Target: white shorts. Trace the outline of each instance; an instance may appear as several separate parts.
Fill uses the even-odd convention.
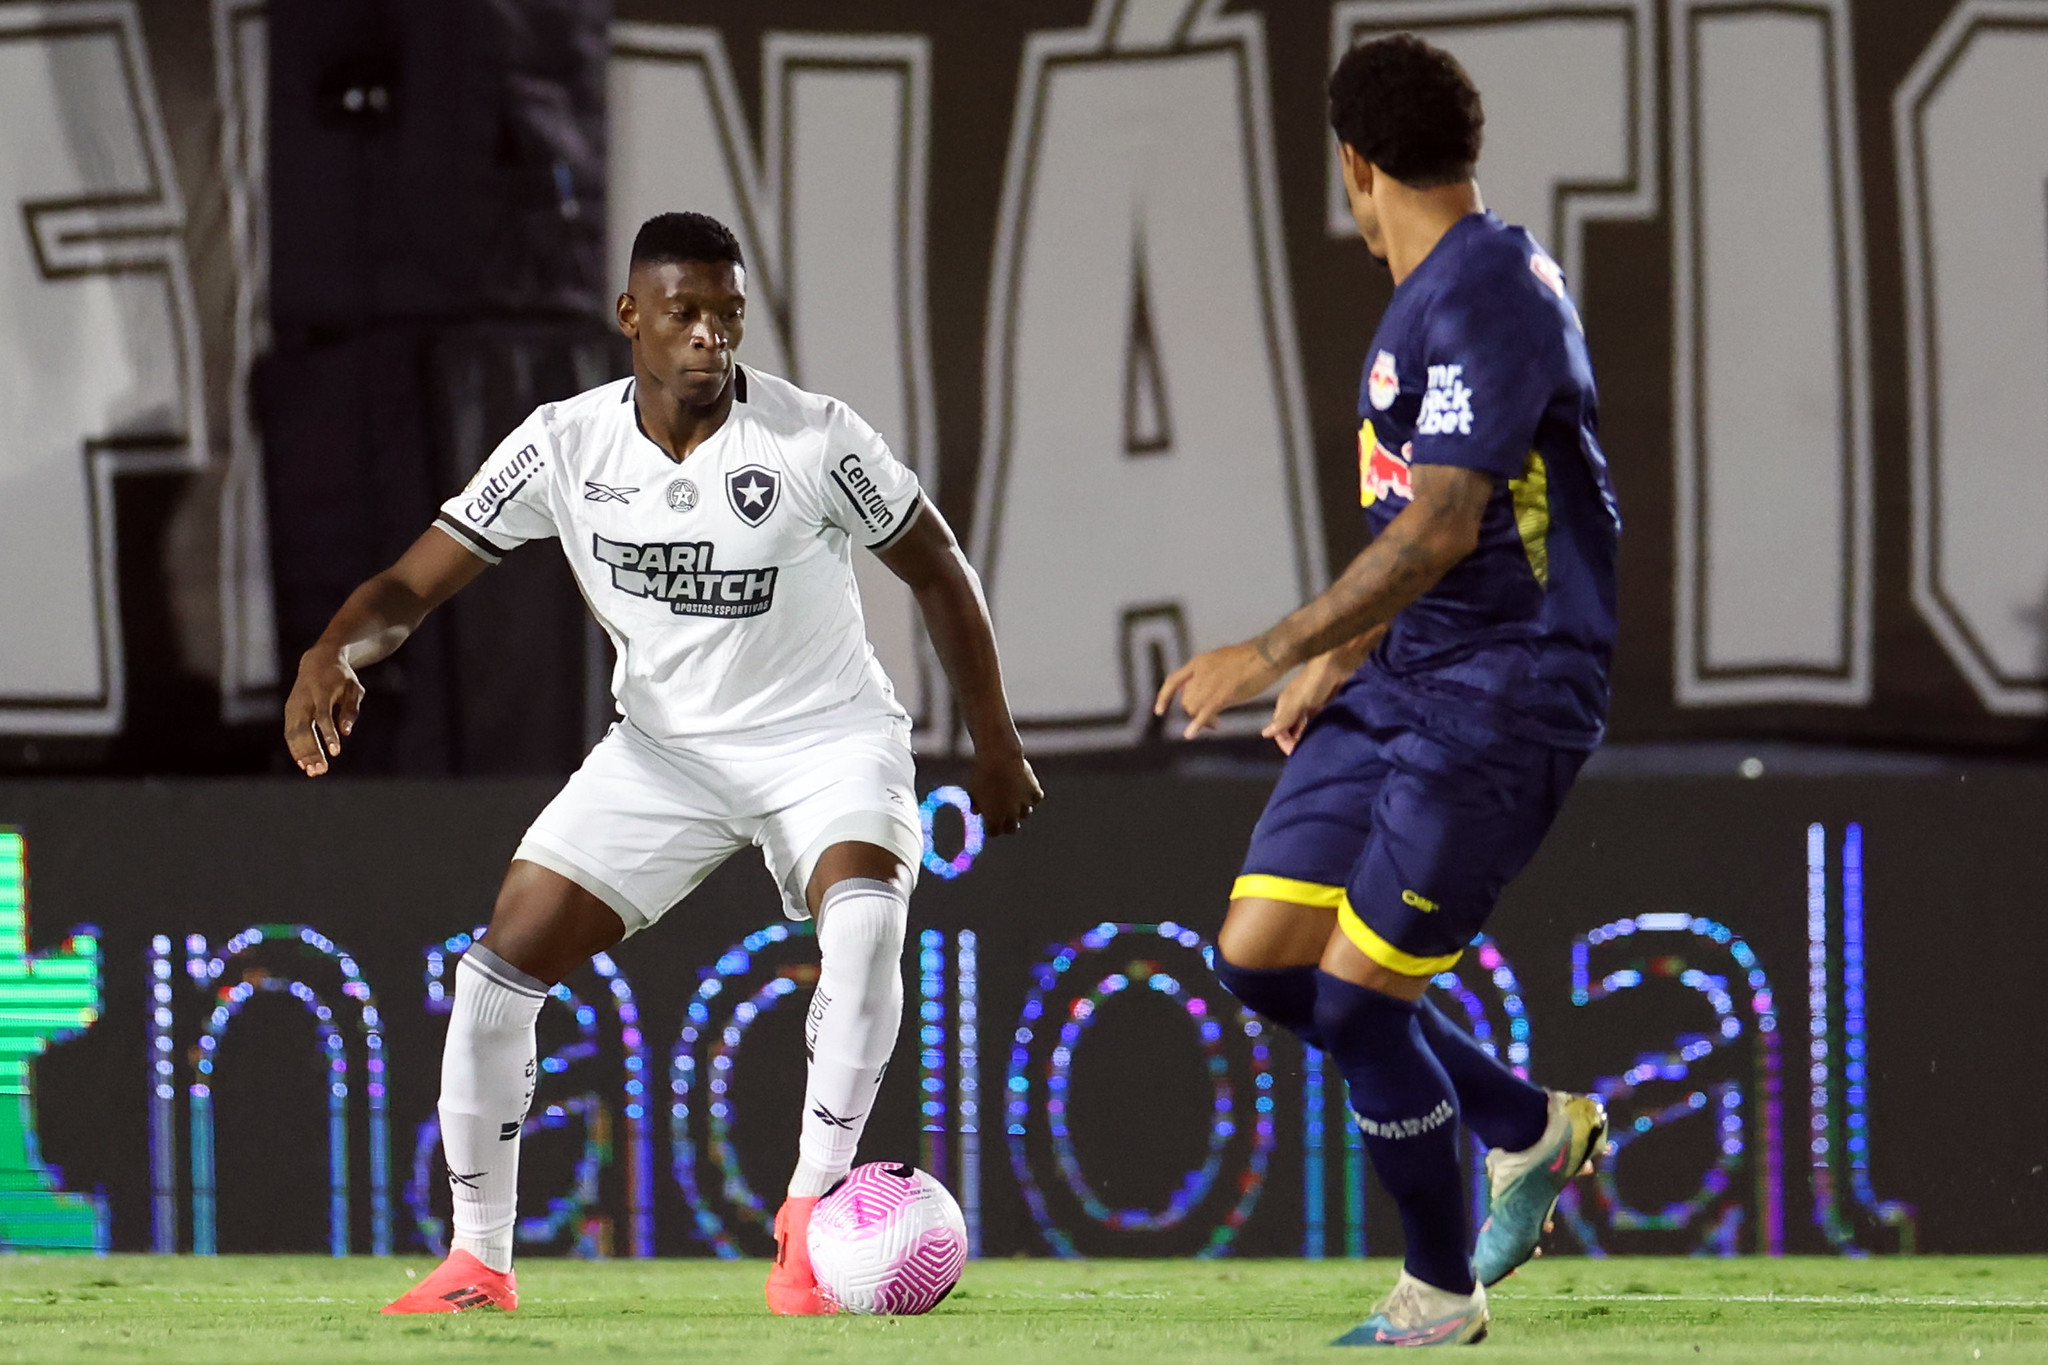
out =
[[[550,869],[585,888],[620,914],[629,936],[654,923],[735,852],[750,844],[760,847],[789,919],[809,919],[805,891],[817,860],[830,845],[850,841],[872,843],[895,853],[915,879],[923,848],[908,723],[886,716],[848,719],[843,712],[765,734],[692,740],[688,749],[660,744],[627,721],[617,722],[526,833],[514,856]]]

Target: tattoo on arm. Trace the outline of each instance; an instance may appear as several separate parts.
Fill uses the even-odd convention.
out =
[[[1498,483],[1492,474],[1454,466],[1420,465],[1413,470],[1414,500],[1347,568],[1331,587],[1259,638],[1260,655],[1275,667],[1287,667],[1351,641],[1388,621],[1403,608],[1424,594],[1475,547],[1482,517]]]

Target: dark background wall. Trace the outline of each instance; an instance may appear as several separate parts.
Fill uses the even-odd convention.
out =
[[[1848,1133],[1840,846],[1851,821],[1865,833],[1869,1172],[1876,1198],[1913,1204],[1921,1251],[2040,1252],[2048,1188],[2033,1048],[2048,1020],[2039,984],[2048,784],[2026,771],[1972,768],[1902,776],[1671,779],[1597,773],[1581,783],[1544,851],[1495,916],[1493,938],[1516,982],[1538,1078],[1584,1087],[1720,1027],[1706,997],[1679,979],[1688,968],[1729,979],[1742,1032],[1679,1082],[1652,1082],[1612,1102],[1623,1127],[1704,1087],[1741,1086],[1743,1154],[1707,1214],[1675,1232],[1628,1231],[1590,1196],[1580,1212],[1608,1250],[1692,1251],[1725,1205],[1742,1211],[1734,1245],[1759,1245],[1766,1156],[1781,1159],[1785,1250],[1827,1249],[1814,1221],[1808,1108],[1808,826],[1825,827],[1832,1138]],[[187,1091],[197,1039],[216,998],[184,978],[185,936],[205,935],[211,953],[251,924],[308,924],[353,954],[386,1022],[396,1249],[417,1245],[402,1192],[435,1091],[442,1017],[428,1011],[426,951],[482,919],[519,832],[552,792],[547,781],[273,783],[258,781],[0,784],[0,817],[27,833],[34,947],[52,947],[76,923],[97,923],[105,941],[105,1016],[36,1066],[43,1151],[72,1189],[105,1192],[117,1249],[151,1246],[148,967],[153,935],[174,945],[178,1246],[190,1246]],[[1272,1090],[1255,1088],[1250,1050],[1196,952],[1145,933],[1078,950],[1028,1048],[1024,1159],[1053,1223],[1089,1254],[1187,1253],[1202,1248],[1238,1197],[1252,1146],[1255,1096],[1273,1097],[1271,1164],[1236,1251],[1298,1255],[1304,1245],[1302,1055],[1290,1039],[1271,1044]],[[1177,923],[1210,936],[1271,771],[1105,775],[1052,766],[1048,801],[1026,837],[993,842],[956,881],[927,874],[913,901],[913,932],[940,931],[936,965],[905,958],[910,1017],[863,1155],[941,1165],[959,1188],[958,1133],[940,1135],[934,1160],[917,1110],[923,1046],[938,1047],[950,1129],[958,1130],[955,997],[958,932],[979,936],[983,1224],[987,1254],[1047,1252],[1012,1168],[1003,1103],[1019,1013],[1053,949],[1104,923]],[[1139,979],[1156,969],[1214,1004],[1236,1107],[1216,1186],[1175,1230],[1116,1232],[1091,1223],[1057,1171],[1045,1107],[1048,1052],[1068,1002],[1116,972]],[[730,1149],[751,1188],[773,1193],[793,1159],[808,940],[763,946],[720,996],[699,994],[722,954],[779,918],[768,879],[742,855],[656,927],[616,952],[650,1050],[651,1249],[666,1255],[708,1251],[672,1171],[669,1055],[696,999],[707,1006],[687,1138],[706,1202],[741,1251],[762,1252],[767,1237],[726,1198],[704,1106],[711,1052],[737,1001],[787,965],[801,984],[757,1019],[732,1051]],[[226,1031],[214,1080],[222,1251],[326,1248],[325,1066],[303,1008],[275,994],[258,996]],[[1136,988],[1108,997],[1074,1051],[1068,1115],[1079,1168],[1108,1205],[1159,1210],[1206,1149],[1212,1087],[1187,1016],[1161,995]],[[1651,931],[1591,950],[1592,975],[1644,970],[1646,985],[1574,1006],[1571,945],[1594,929],[1644,915],[1704,916],[1750,945],[1776,1005],[1780,1063],[1779,1146],[1766,1144],[1759,1037],[1741,972],[1709,938]],[[610,1134],[594,1205],[577,1218],[607,1224],[614,1252],[628,1250],[627,1143],[620,1026],[589,970],[569,983],[597,1009],[597,1052],[543,1078],[540,1105],[594,1094]],[[1616,1193],[1639,1210],[1689,1198],[1715,1160],[1716,1134],[1704,1117],[1680,1117],[1633,1141],[1616,1163]],[[532,1214],[568,1189],[583,1130],[574,1121],[529,1143],[523,1210]],[[230,966],[223,988],[256,971],[297,974],[352,1018],[334,966],[274,940]],[[361,1054],[351,1040],[351,1245],[371,1245]],[[1344,1247],[1337,1091],[1329,1097],[1329,1251]],[[943,1041],[920,1043],[921,975],[940,973]],[[1844,1194],[1846,1227],[1867,1250],[1899,1245]],[[1386,1251],[1399,1239],[1388,1203],[1368,1197],[1368,1245]],[[1503,994],[1468,962],[1464,975],[1504,1040]],[[543,1021],[543,1051],[576,1041],[569,1012],[552,1005]],[[960,835],[942,812],[936,842],[950,856]],[[567,1249],[574,1231],[532,1249]]]
[[[922,200],[904,206],[921,242],[917,283],[935,429],[921,440],[925,474],[955,525],[973,531],[987,475],[991,285],[1000,267],[998,226],[1032,43],[1097,20],[1091,0],[984,5],[956,13],[900,0],[783,0],[741,9],[684,0],[465,0],[424,10],[378,0],[326,5],[139,0],[134,25],[108,37],[154,84],[133,110],[115,89],[72,91],[69,117],[161,132],[183,215],[164,230],[164,248],[189,271],[193,408],[150,439],[179,454],[153,464],[120,456],[107,517],[93,526],[117,570],[100,601],[125,649],[109,662],[126,687],[73,699],[96,719],[49,722],[48,698],[0,695],[0,767],[15,771],[260,772],[282,767],[274,710],[299,652],[351,583],[390,558],[425,521],[425,512],[528,407],[618,372],[602,313],[618,276],[618,226],[604,219],[618,137],[604,105],[621,23],[716,46],[732,76],[734,146],[759,180],[754,208],[766,213],[776,157],[763,71],[785,36],[897,36],[921,45],[928,92]],[[1656,207],[1640,220],[1591,223],[1576,281],[1603,386],[1605,435],[1627,517],[1613,736],[1622,741],[1764,738],[2015,755],[2041,753],[2040,717],[1989,709],[1912,593],[1916,543],[1941,500],[1915,488],[1911,411],[1926,382],[1911,369],[1904,235],[1910,200],[1893,105],[1960,11],[1950,0],[1854,0],[1770,11],[1827,18],[1844,70],[1860,197],[1842,202],[1864,242],[1856,335],[1870,357],[1858,390],[1870,410],[1869,697],[1834,704],[1681,700],[1674,578],[1680,563],[1675,349],[1679,33],[1667,6],[1594,6],[1642,19],[1648,59],[1636,74],[1648,112],[1640,180]],[[599,696],[603,645],[581,626],[565,580],[545,547],[530,550],[379,677],[354,766],[383,773],[561,773],[575,761]],[[1317,548],[1333,567],[1359,546],[1352,463],[1356,374],[1389,285],[1356,244],[1330,234],[1322,81],[1332,58],[1332,5],[1230,3],[1213,18],[1260,35],[1250,97],[1268,109],[1281,263],[1310,439]],[[56,330],[21,339],[9,356],[64,353],[89,372],[102,339]],[[2015,495],[2030,487],[2032,447],[2020,441],[1985,458],[2009,459]],[[517,659],[549,658],[528,688],[489,688]],[[1533,3],[1498,6],[1487,24],[1564,12]],[[81,462],[109,438],[98,426],[75,433]],[[665,197],[684,205],[709,191],[676,183]],[[702,144],[709,131],[693,124],[661,134]],[[1119,282],[1104,288],[1105,310],[1127,305]]]

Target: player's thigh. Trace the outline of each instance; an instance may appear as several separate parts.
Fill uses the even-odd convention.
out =
[[[547,868],[523,859],[514,859],[501,886],[488,929],[480,941],[510,965],[552,987],[594,954],[616,945],[625,936],[625,925],[618,912],[580,885]]]
[[[1483,929],[1503,889],[1530,861],[1549,829],[1585,756],[1497,737],[1446,734],[1415,728],[1390,737],[1382,747],[1392,767],[1374,805],[1374,831],[1349,878],[1336,916],[1341,942],[1333,941],[1324,969],[1351,979],[1370,974],[1361,958],[1392,976],[1423,982],[1454,965],[1469,942]],[[1359,982],[1383,989],[1378,980]]]
[[[1218,942],[1220,956],[1234,965],[1254,969],[1316,964],[1329,938],[1347,879],[1371,836],[1374,805],[1389,770],[1366,723],[1348,709],[1331,708],[1319,715],[1291,755],[1252,835]]]
[[[828,888],[848,876],[873,876],[912,890],[921,861],[923,842],[907,726],[886,719],[819,733],[784,754],[761,762],[777,769],[764,783],[772,798],[755,839],[783,897],[785,914],[794,920],[812,916]]]
[[[623,724],[615,726],[528,829],[514,856],[575,885],[615,913],[626,936],[650,926],[687,895],[722,862],[749,842],[755,823],[733,813],[730,785],[716,764],[667,750]]]

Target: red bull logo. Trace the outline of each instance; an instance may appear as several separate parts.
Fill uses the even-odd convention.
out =
[[[1411,500],[1410,459],[1412,444],[1404,445],[1402,452],[1397,454],[1378,442],[1373,422],[1369,419],[1361,424],[1359,435],[1360,506],[1370,506],[1379,499],[1393,497],[1406,501]]]
[[[1395,401],[1399,391],[1399,382],[1394,355],[1385,350],[1380,350],[1376,355],[1367,375],[1367,393],[1369,401],[1376,410],[1384,411]]]

